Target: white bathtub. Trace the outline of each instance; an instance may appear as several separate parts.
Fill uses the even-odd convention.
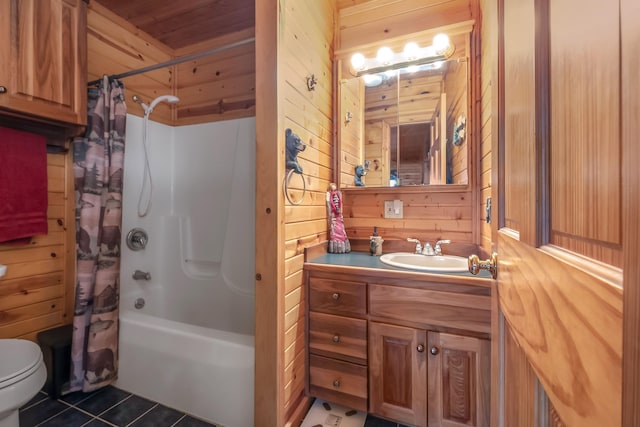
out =
[[[124,309],[120,310],[120,335],[119,378],[115,385],[123,389],[226,427],[249,427],[253,425],[254,349],[253,336],[243,335],[175,322]]]

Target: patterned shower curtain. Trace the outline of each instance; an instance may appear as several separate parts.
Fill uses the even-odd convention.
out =
[[[76,248],[77,252],[75,305],[73,331],[70,391],[91,391],[109,384],[117,378],[118,350],[118,315],[123,169],[125,139],[126,109],[123,84],[118,81],[110,81],[105,77],[99,88],[89,88],[88,111],[88,125],[86,137],[74,140],[74,167],[76,206]]]

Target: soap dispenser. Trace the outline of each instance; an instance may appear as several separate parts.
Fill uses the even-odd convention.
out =
[[[377,231],[377,227],[374,227],[374,229],[373,233],[370,237],[370,254],[373,256],[380,256],[382,253],[382,244],[384,241],[381,236],[379,236]]]

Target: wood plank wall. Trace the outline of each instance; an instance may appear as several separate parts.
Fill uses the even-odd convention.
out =
[[[177,65],[176,85],[177,89],[176,94],[180,99],[177,109],[176,125],[213,122],[255,116],[255,43],[248,43],[228,50]],[[174,56],[179,57],[222,47],[228,44],[242,41],[255,36],[255,28],[235,33],[177,50]]]
[[[90,2],[88,9],[87,19],[88,29],[87,39],[88,47],[88,81],[99,79],[104,75],[111,75],[118,74],[167,61],[173,58],[172,50],[111,12],[96,2]],[[158,96],[166,94],[173,94],[174,66],[122,79],[125,85],[128,113],[142,117],[144,113],[143,108],[133,102],[132,97],[137,94],[147,105]],[[167,103],[162,103],[154,111],[153,120],[166,124],[172,124],[172,110]]]
[[[280,71],[284,83],[281,98],[283,103],[284,128],[291,128],[308,147],[297,156],[303,169],[307,192],[300,206],[292,206],[285,202],[285,243],[284,344],[285,388],[284,393],[285,419],[289,421],[296,416],[295,412],[304,397],[304,318],[305,296],[303,290],[303,248],[327,239],[327,225],[325,196],[333,175],[333,82],[332,78],[333,34],[335,10],[332,2],[321,2],[308,0],[301,2],[284,2],[282,33]],[[313,92],[307,89],[307,78],[313,74],[318,82]],[[297,202],[301,192],[294,190],[290,196]],[[291,187],[299,187],[297,175],[292,181]]]
[[[430,0],[412,1],[378,0],[360,1],[338,0],[339,20],[339,33],[336,42],[336,50],[343,51],[354,50],[366,45],[378,43],[387,39],[473,19],[469,0]]]
[[[491,13],[495,10],[494,0],[480,0],[480,4],[482,19],[480,34],[481,44],[481,101],[480,124],[479,177],[479,189],[480,193],[478,209],[480,222],[480,246],[485,252],[490,253],[492,249],[492,225],[486,221],[486,207],[487,199],[492,196],[492,178],[493,174],[492,165],[493,158],[492,147],[494,140],[498,135],[493,133],[497,126],[497,118],[493,114],[496,109],[497,99],[495,99],[497,82],[492,81],[497,73],[493,70],[497,67],[497,31],[498,25],[496,13]],[[497,206],[497,200],[493,198],[492,221],[497,221],[498,217]]]
[[[128,113],[143,117],[144,110],[132,101],[132,96],[137,95],[147,104],[160,95],[172,94],[180,97],[180,102],[175,105],[160,103],[153,113],[153,120],[172,126],[205,123],[255,116],[255,43],[249,43],[195,60],[122,79],[126,87]],[[252,37],[256,34],[253,28],[175,50],[170,48],[95,2],[91,2],[88,11],[88,77],[89,81],[108,75],[118,74],[217,48]]]
[[[73,180],[68,171],[72,171],[70,154],[47,154],[48,196],[48,234],[35,236],[28,245],[20,246],[0,245],[0,261],[7,266],[7,274],[0,279],[0,338],[23,338],[35,341],[38,332],[72,322],[73,314],[75,279],[75,236]]]
[[[372,233],[374,226],[378,227],[378,232],[389,244],[391,240],[403,241],[410,237],[433,243],[441,239],[449,239],[457,245],[469,246],[473,244],[472,203],[471,190],[454,190],[435,185],[429,192],[411,187],[394,189],[392,193],[378,189],[345,189],[344,206],[345,226],[350,239],[368,239]],[[403,200],[403,219],[384,219],[384,201],[396,199]],[[404,250],[411,251],[415,245],[404,242]],[[443,252],[450,252],[451,248],[444,247]]]

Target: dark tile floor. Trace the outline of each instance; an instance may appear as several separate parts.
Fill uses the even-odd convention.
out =
[[[20,409],[20,427],[101,427],[105,426],[158,427],[215,427],[215,425],[199,420],[179,411],[175,410],[109,385],[104,389],[89,393],[77,392],[66,395],[57,400],[49,398],[45,392],[40,392]],[[406,426],[368,415],[364,427],[406,427]]]
[[[116,426],[149,427],[215,427],[214,425],[197,419],[181,412],[111,386],[89,393],[77,392],[64,396],[57,400],[49,398],[44,392],[40,392],[20,409],[20,427],[78,427],[85,426],[89,427]]]
[[[409,427],[402,424],[400,424],[386,420],[375,417],[371,415],[368,415],[366,419],[364,427]]]

